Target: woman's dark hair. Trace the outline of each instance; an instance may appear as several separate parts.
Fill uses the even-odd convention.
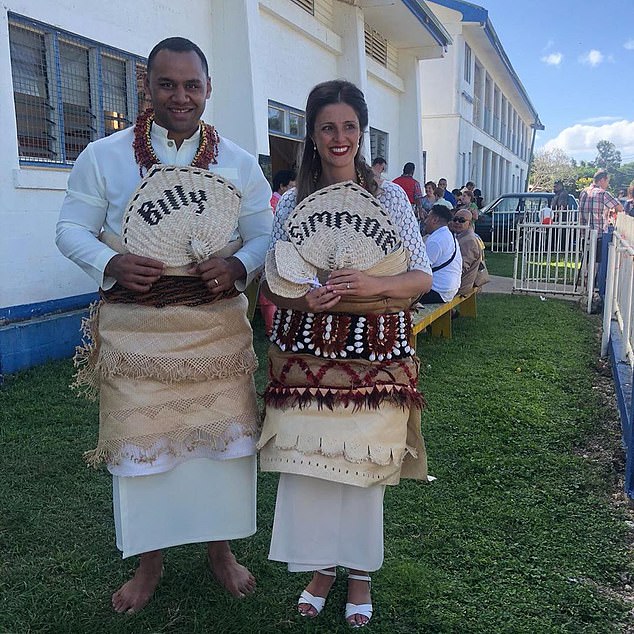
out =
[[[308,97],[306,107],[306,135],[300,161],[297,182],[297,199],[298,203],[316,190],[322,171],[321,159],[315,147],[313,137],[316,119],[319,113],[324,107],[332,104],[343,103],[349,105],[355,112],[359,121],[361,135],[359,147],[354,159],[355,168],[367,190],[374,195],[379,187],[372,171],[365,161],[362,154],[363,134],[368,126],[368,111],[364,96],[361,90],[352,83],[344,80],[331,80],[317,85],[312,89]]]
[[[174,52],[187,52],[192,51],[196,53],[200,59],[205,75],[208,76],[208,65],[206,57],[200,48],[194,42],[182,37],[171,37],[163,40],[154,46],[148,57],[147,66],[147,74],[149,75],[156,55],[162,50],[168,50]]]
[[[436,183],[433,182],[433,181],[429,181],[425,183],[424,186],[426,188],[429,186],[435,191],[437,187]]]
[[[296,180],[296,175],[295,171],[291,170],[280,170],[273,176],[272,191],[277,193],[281,185],[282,186],[288,186],[290,182]]]

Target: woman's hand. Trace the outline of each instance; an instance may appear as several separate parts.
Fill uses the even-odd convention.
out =
[[[383,285],[377,277],[370,276],[362,271],[350,269],[341,269],[332,272],[329,276],[325,287],[340,296],[347,297],[368,297],[382,295]]]

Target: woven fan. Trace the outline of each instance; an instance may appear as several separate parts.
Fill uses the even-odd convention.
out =
[[[321,189],[302,201],[288,217],[285,227],[290,240],[304,259],[319,269],[330,271],[345,268],[364,270],[371,268],[400,245],[400,237],[389,215],[375,198],[363,188],[350,180]]]
[[[156,165],[150,169],[133,194],[123,218],[122,227],[122,242],[129,252],[158,260],[171,268],[205,260],[228,244],[237,225],[241,202],[241,194],[231,183],[208,171],[199,168]]]
[[[294,244],[286,241],[278,240],[275,244],[274,249],[276,268],[280,276],[289,281],[300,284],[305,284],[318,285],[317,274],[317,268],[302,258]]]
[[[275,250],[268,250],[265,260],[265,275],[267,283],[271,291],[278,296],[296,299],[303,296],[311,289],[310,283],[298,283],[290,281],[281,276],[277,267]]]

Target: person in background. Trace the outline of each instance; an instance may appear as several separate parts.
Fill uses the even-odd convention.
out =
[[[467,189],[463,189],[459,196],[458,203],[458,209],[466,209],[470,211],[473,217],[474,222],[478,220],[478,210],[477,206],[473,200],[473,193]]]
[[[277,204],[283,194],[288,190],[295,186],[296,174],[294,170],[280,170],[273,176],[272,193],[273,191],[270,201],[271,207],[274,213],[277,205]]]
[[[484,207],[484,201],[481,190],[477,188],[473,190],[474,196],[474,201],[478,207],[479,211],[480,210]]]
[[[387,170],[387,161],[382,156],[377,156],[372,162],[371,168],[375,176],[375,178],[380,185],[381,180],[382,182],[384,172]]]
[[[624,211],[630,216],[634,216],[634,179],[627,189],[627,197],[626,202],[624,207]]]
[[[481,239],[473,230],[473,219],[470,211],[466,209],[456,211],[449,225],[450,230],[455,234],[460,248],[462,259],[462,272],[460,286],[457,294],[466,295],[472,288],[481,286],[490,280],[484,260],[484,244]]]
[[[436,192],[437,188],[435,183],[432,181],[428,181],[425,185],[425,194],[421,201],[422,213],[422,217],[418,218],[422,223],[433,206],[437,202],[438,198]]]
[[[564,188],[563,183],[560,179],[554,182],[553,190],[555,195],[553,197],[551,201],[550,208],[553,210],[563,210],[568,208],[568,191]]]
[[[284,193],[290,189],[295,188],[296,172],[293,170],[280,170],[274,175],[273,182],[273,193],[270,202],[271,207],[274,214],[278,203]],[[265,324],[265,333],[270,337],[275,312],[277,307],[264,293],[258,292],[258,305]]]
[[[442,189],[443,193],[442,197],[449,201],[454,209],[457,204],[457,200],[454,194],[447,189],[447,182],[446,178],[440,178],[438,182],[438,186]]]
[[[453,212],[454,208],[450,201],[444,198],[443,194],[445,194],[441,188],[437,187],[435,191],[436,200],[436,204],[444,206],[448,209]]]
[[[415,169],[414,163],[409,162],[404,165],[402,175],[394,179],[393,182],[399,185],[405,192],[414,210],[416,216],[420,218],[422,215],[422,200],[423,196],[419,182],[413,176]]]
[[[427,234],[425,241],[428,256],[432,266],[432,289],[417,299],[422,304],[430,304],[445,303],[454,298],[460,286],[462,271],[462,258],[459,246],[455,237],[448,227],[452,217],[452,212],[443,205],[435,205],[431,210],[425,221],[425,230]]]

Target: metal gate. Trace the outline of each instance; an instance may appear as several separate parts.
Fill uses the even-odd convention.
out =
[[[517,225],[515,251],[514,278],[514,291],[573,296],[587,296],[589,313],[594,287],[594,274],[596,255],[597,231],[591,229],[587,224],[580,224],[577,211],[553,211],[548,224],[544,224],[544,218],[526,218]],[[594,273],[588,276],[588,270]]]

